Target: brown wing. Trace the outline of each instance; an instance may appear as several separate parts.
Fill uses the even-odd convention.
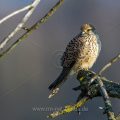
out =
[[[66,67],[70,67],[74,64],[75,64],[76,61],[80,52],[80,48],[82,44],[81,39],[80,41],[81,37],[81,34],[78,34],[77,36],[70,41],[66,48],[65,52],[64,52],[62,57],[61,60],[61,66]]]

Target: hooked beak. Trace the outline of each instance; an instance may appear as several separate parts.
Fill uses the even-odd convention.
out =
[[[85,34],[85,31],[83,31],[82,34]]]
[[[82,35],[85,34],[85,31],[82,31]]]

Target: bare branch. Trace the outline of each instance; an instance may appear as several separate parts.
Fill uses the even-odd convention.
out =
[[[118,54],[118,55],[110,60],[111,61],[107,63],[98,73],[99,74],[95,74],[95,76],[93,76],[93,79],[92,77],[89,83],[89,86],[99,75],[100,77],[102,73],[111,66],[112,66],[112,64],[118,61],[119,59],[120,61],[120,54]]]
[[[108,92],[111,92],[108,90],[109,88],[106,87],[109,87],[107,85],[106,86],[103,84],[104,81],[101,80],[101,78],[104,78],[102,77],[100,78],[99,76],[95,81],[95,83],[97,83],[99,87],[98,91],[100,89],[100,93],[104,100],[104,103],[105,103],[105,108],[104,108],[105,109],[105,112],[103,112],[107,114],[108,117],[108,120],[116,120],[115,117],[113,110],[112,110],[112,105],[111,105],[111,102],[108,95]],[[92,73],[92,76],[94,76],[95,73]],[[107,82],[109,82],[110,85],[111,81],[110,82],[108,81]],[[111,86],[113,86],[112,84]],[[111,88],[111,87],[110,87]],[[106,88],[107,88],[107,89]],[[115,88],[114,88],[115,89]]]
[[[6,37],[0,45],[0,49],[3,49],[6,44],[10,41],[17,32],[21,30],[24,25],[28,20],[37,6],[40,2],[40,0],[34,0],[34,1],[31,6],[33,7],[27,12],[27,13],[22,20],[12,32]]]
[[[83,106],[87,101],[92,99],[96,97],[101,97],[101,93],[99,89],[99,84],[96,82],[95,82],[88,87],[88,84],[90,80],[95,74],[94,72],[90,71],[80,71],[77,78],[79,80],[80,84],[81,87],[76,87],[78,88],[77,90],[81,89],[79,90],[81,90],[81,95],[83,96],[79,96],[80,98],[80,99],[77,103],[73,105],[69,105],[65,106],[62,110],[53,112],[53,113],[46,117],[53,118],[60,116],[58,115],[62,115],[68,113],[69,113]],[[103,77],[102,76],[102,80],[105,86],[106,90],[107,91],[109,96],[111,97],[120,98],[120,84],[110,81]],[[108,112],[108,116],[110,116],[109,120],[110,120],[111,117],[111,120],[120,120],[118,119],[119,117],[118,115],[115,119],[114,113],[111,111],[109,112]],[[107,104],[108,105],[106,110],[110,111],[109,110],[112,108]],[[95,81],[97,81],[96,79]]]
[[[68,105],[64,107],[66,108],[61,109],[63,110],[53,112],[53,113],[46,117],[50,118],[54,118],[60,115],[71,112],[79,108],[85,104],[90,98],[86,96],[87,97],[83,97],[80,101],[73,105]]]
[[[60,6],[61,6],[64,1],[65,0],[59,0],[59,3],[58,1],[56,5],[55,3],[55,7],[54,5],[53,8],[42,18],[32,26],[28,29],[27,29],[25,33],[12,44],[8,49],[1,53],[3,54],[0,54],[0,58],[7,54],[14,48],[22,41],[29,36],[32,32],[38,28],[39,28],[39,27],[41,24],[46,22],[50,16],[52,16],[56,11],[59,7]]]
[[[114,63],[118,61],[120,58],[120,54],[117,55],[117,56],[110,60],[110,62],[109,62],[99,71],[99,75],[100,75],[107,69]]]
[[[0,24],[1,24],[12,17],[20,13],[30,9],[32,8],[32,5],[29,5],[25,7],[14,12],[8,15],[2,19],[0,20]]]
[[[97,80],[96,80],[100,88],[100,91],[102,96],[104,100],[105,106],[105,112],[103,113],[106,113],[108,117],[108,120],[115,120],[115,118],[112,108],[111,102],[108,95],[107,91],[101,79],[100,78],[99,76]]]

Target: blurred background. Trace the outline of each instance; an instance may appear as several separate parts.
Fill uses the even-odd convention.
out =
[[[41,25],[39,29],[35,31],[24,41],[19,44],[11,53],[0,59],[0,120],[47,120],[46,116],[55,110],[60,108],[66,105],[75,103],[76,100],[79,93],[72,90],[72,88],[78,86],[78,82],[74,77],[70,77],[61,88],[60,92],[56,96],[51,99],[48,99],[49,92],[48,87],[50,83],[54,81],[61,71],[60,63],[60,58],[66,46],[71,39],[80,32],[80,26],[84,23],[89,23],[93,24],[96,28],[101,40],[102,44],[102,50],[98,59],[92,70],[96,72],[102,68],[111,58],[117,55],[120,51],[120,14],[119,16],[120,8],[120,0],[69,0],[65,0],[65,2],[46,23]],[[54,120],[88,120],[86,119],[100,120],[102,119],[107,120],[106,115],[103,115],[103,110],[101,110],[97,107],[104,107],[104,104],[102,98],[95,98],[90,101],[85,105],[85,109],[81,109],[81,114],[79,115],[75,112],[58,117]],[[0,19],[14,11],[23,7],[31,3],[34,0],[0,0]],[[39,19],[47,13],[47,11],[59,0],[41,0],[41,2],[34,13],[31,18],[28,22],[26,26],[29,27]],[[25,14],[25,12],[12,18],[0,26],[0,42],[7,35],[11,32],[20,21]],[[120,62],[116,63],[108,70],[104,74],[107,78],[115,82],[119,82],[120,72]],[[115,113],[120,113],[120,100],[116,99],[111,99],[113,107]],[[21,35],[17,35],[14,40]]]

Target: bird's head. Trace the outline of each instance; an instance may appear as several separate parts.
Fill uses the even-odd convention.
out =
[[[84,34],[89,34],[95,31],[95,29],[93,25],[89,24],[83,24],[81,27],[81,33]]]

